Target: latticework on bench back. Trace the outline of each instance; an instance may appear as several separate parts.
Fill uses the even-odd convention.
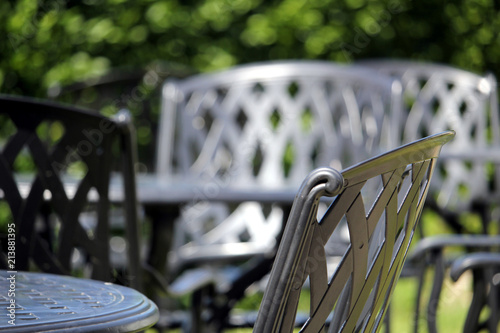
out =
[[[459,210],[470,210],[472,203],[487,201],[500,191],[499,182],[498,158],[500,151],[500,126],[498,111],[497,86],[495,77],[491,74],[483,76],[446,65],[389,59],[385,60],[360,62],[361,64],[383,73],[400,79],[403,86],[403,111],[398,128],[400,142],[409,142],[428,135],[446,130],[454,130],[457,138],[446,147],[439,164],[439,172],[436,172],[431,197],[435,198],[439,206]]]
[[[263,188],[298,187],[302,179],[315,167],[328,166],[339,168],[365,159],[393,145],[391,115],[399,113],[401,88],[399,83],[369,70],[338,65],[330,62],[310,61],[290,61],[251,64],[216,73],[200,75],[177,81],[168,81],[163,88],[163,104],[157,166],[157,172],[163,176],[209,181],[217,191],[221,187],[256,186]],[[268,229],[275,235],[280,229],[282,214],[274,208],[262,215],[263,208],[252,202],[241,209],[248,218],[232,218],[232,228],[225,232],[217,231],[217,243],[234,243],[244,239],[262,239],[262,230]],[[212,241],[205,236],[208,228],[200,227],[200,218],[208,217],[206,224],[210,225],[233,212],[225,206],[205,205],[183,211],[190,215],[185,226],[195,225],[196,232],[186,229],[187,239],[207,246]],[[268,240],[264,240],[263,249],[273,248]],[[211,194],[208,190],[197,198],[202,200]],[[277,224],[267,227],[271,217]],[[273,235],[268,232],[266,239],[273,239]],[[234,227],[239,220],[241,227]]]

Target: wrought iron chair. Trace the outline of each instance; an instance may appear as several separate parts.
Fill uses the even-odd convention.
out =
[[[182,80],[168,80],[163,87],[163,102],[158,143],[157,174],[163,177],[208,181],[221,188],[232,187],[257,186],[262,189],[298,188],[302,179],[317,166],[341,167],[364,159],[393,146],[391,115],[399,113],[401,87],[397,81],[381,77],[370,70],[337,65],[330,62],[312,61],[286,61],[245,65],[217,73],[199,75]],[[195,266],[197,275],[196,284],[184,283],[194,270],[189,270],[174,280],[171,286],[174,291],[179,285],[184,292],[198,288],[201,275],[216,285],[216,290],[211,303],[207,321],[219,329],[228,324],[228,313],[235,302],[242,297],[248,286],[257,281],[269,272],[273,252],[291,204],[266,206],[259,202],[246,202],[237,206],[204,202],[201,195],[200,201],[182,209],[181,222],[176,224],[174,243],[169,257],[170,273],[174,276],[191,266]],[[225,270],[212,268],[219,263],[223,268],[233,261],[238,263],[250,257],[253,263],[234,274],[220,274]],[[218,249],[245,244],[247,251],[236,254]],[[195,304],[206,304],[198,300]]]
[[[89,79],[66,86],[53,86],[47,92],[47,97],[52,100],[97,111],[105,115],[112,115],[122,109],[128,109],[132,115],[132,121],[137,132],[138,160],[141,172],[154,172],[154,161],[156,150],[156,141],[160,108],[161,84],[169,77],[182,78],[195,73],[192,69],[176,63],[155,61],[142,68],[114,68],[108,73],[96,78]]]
[[[464,212],[477,212],[482,219],[483,224],[481,233],[487,233],[491,217],[490,206],[499,195],[498,157],[500,150],[500,128],[496,79],[492,74],[482,76],[463,70],[445,65],[389,59],[360,62],[360,65],[371,68],[400,79],[403,86],[403,108],[398,127],[398,142],[408,142],[432,133],[451,129],[456,131],[456,139],[443,151],[429,198],[428,206],[444,217],[451,228],[457,233],[477,233],[459,222],[459,215]]]
[[[322,168],[311,173],[303,183],[295,200],[259,311],[254,333],[293,332],[297,308],[303,284],[308,280],[310,285],[310,307],[309,318],[301,328],[301,332],[321,332],[327,329],[331,332],[376,332],[380,326],[392,292],[403,266],[429,187],[431,178],[442,146],[453,138],[454,132],[444,132],[406,145],[348,168],[340,173],[332,169]],[[344,218],[347,222],[350,238],[350,244],[336,269],[329,273],[326,265],[325,244]],[[333,202],[325,213],[318,217],[318,204],[321,196],[335,196]],[[364,193],[364,189],[373,186],[369,184],[379,184],[379,191]]]
[[[498,107],[496,79],[490,74],[483,76],[445,65],[385,59],[360,62],[360,64],[400,79],[403,85],[404,111],[401,117],[398,136],[403,142],[415,139],[431,132],[452,129],[456,131],[456,139],[447,146],[440,159],[426,206],[439,214],[453,233],[466,235],[471,234],[483,234],[474,238],[469,236],[463,239],[459,236],[447,237],[435,236],[431,239],[424,239],[417,247],[402,275],[418,276],[418,288],[416,297],[414,329],[418,331],[420,312],[424,311],[429,332],[437,332],[436,308],[446,276],[445,272],[453,258],[445,255],[446,249],[452,247],[461,249],[462,253],[485,249],[497,240],[487,238],[486,234],[496,233],[499,227],[491,222],[497,220],[493,215],[496,207],[500,189],[498,185],[499,173],[498,164],[500,153],[500,125],[498,117]],[[462,223],[464,213],[477,215],[482,223],[480,228]],[[429,270],[433,271],[433,284],[429,296],[424,296],[426,281],[423,277]],[[421,303],[424,298],[429,299],[425,308]]]
[[[133,128],[127,113],[119,113],[116,118],[111,119],[76,108],[28,98],[8,96],[0,96],[0,124],[1,128],[0,155],[0,193],[3,222],[15,228],[15,264],[8,260],[9,236],[5,224],[2,231],[2,261],[4,266],[13,263],[16,270],[36,270],[60,274],[81,274],[96,279],[123,283],[138,289],[142,288],[142,277],[139,253],[139,232],[135,186],[135,143]],[[115,267],[109,255],[114,244],[110,230],[109,213],[114,204],[108,198],[109,188],[116,162],[119,164],[124,186],[124,196],[126,255],[128,262],[123,272]],[[92,223],[88,224],[85,218],[90,211],[93,215]]]
[[[424,322],[429,333],[438,333],[438,311],[444,304],[441,298],[444,286],[450,281],[448,271],[455,282],[467,270],[472,270],[473,296],[467,317],[464,323],[464,332],[476,332],[494,322],[498,323],[499,314],[493,298],[498,297],[490,286],[495,264],[493,258],[499,254],[495,253],[500,248],[500,236],[496,235],[456,235],[426,237],[419,241],[409,255],[407,262],[411,264],[417,273],[419,283],[416,295],[413,323],[413,332],[419,332]],[[482,309],[491,307],[490,315],[486,322],[479,316]],[[428,271],[432,271],[432,282],[425,278]],[[429,293],[425,292],[425,286],[430,282],[431,284]],[[486,262],[491,262],[491,266],[487,267]],[[453,249],[452,255],[448,252]]]
[[[498,252],[498,244],[500,244],[497,239],[496,247],[497,252],[479,252],[467,254],[455,260],[451,266],[450,271],[451,278],[456,281],[467,271],[472,271],[474,278],[474,290],[473,295],[467,316],[464,325],[463,332],[477,332],[487,330],[491,333],[497,332],[500,319],[500,312],[499,299],[500,295],[498,278],[500,270],[500,255]],[[488,317],[484,320],[479,318],[484,309],[488,311]]]

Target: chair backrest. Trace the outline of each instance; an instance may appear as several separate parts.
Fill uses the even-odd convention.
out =
[[[450,287],[450,276],[455,281],[467,270],[472,270],[473,274],[468,278],[472,278],[473,295],[463,332],[474,332],[481,331],[474,325],[479,325],[483,318],[480,314],[486,312],[485,294],[489,294],[488,280],[491,284],[491,288],[495,286],[493,276],[482,275],[495,268],[494,262],[483,261],[481,257],[485,254],[485,259],[491,258],[488,254],[499,257],[496,249],[500,244],[500,236],[496,235],[437,235],[423,238],[413,248],[408,257],[407,263],[414,271],[418,282],[417,293],[414,300],[413,317],[413,332],[419,332],[426,326],[428,332],[433,333],[441,331],[449,331],[448,327],[439,329],[439,320],[450,312],[440,311],[451,302],[459,300],[447,298],[446,289]],[[490,294],[494,300],[498,299],[498,294]],[[498,312],[489,311],[493,314],[498,315]],[[487,254],[487,251],[495,252]],[[491,333],[497,330],[490,330]]]
[[[114,68],[108,73],[96,78],[89,79],[66,86],[53,86],[46,92],[49,99],[97,111],[108,116],[117,112],[122,109],[128,109],[133,116],[133,123],[137,131],[138,159],[141,172],[153,172],[154,168],[156,149],[156,143],[160,105],[161,85],[168,77],[182,78],[195,73],[193,70],[176,63],[155,61],[142,68]]]
[[[139,257],[139,238],[134,173],[135,151],[134,132],[126,113],[121,113],[113,120],[91,112],[47,102],[18,97],[0,96],[0,192],[2,215],[10,227],[14,223],[16,247],[15,270],[37,269],[46,272],[62,274],[86,273],[93,278],[108,281],[119,278],[127,279],[121,282],[140,289],[141,279]],[[121,167],[124,186],[124,208],[125,212],[128,266],[124,276],[118,275],[110,260],[110,248],[111,230],[109,214],[112,204],[107,196],[112,176],[113,166],[117,161]],[[5,256],[12,237],[5,234],[9,231],[4,227],[3,250]]]
[[[497,86],[495,77],[491,74],[483,76],[446,65],[388,59],[386,60],[360,61],[360,65],[374,69],[382,73],[400,79],[403,86],[404,111],[401,116],[398,136],[402,142],[409,142],[431,134],[450,129],[456,131],[456,138],[443,152],[439,166],[440,172],[436,173],[431,197],[435,198],[439,206],[462,210],[468,210],[474,201],[482,201],[491,197],[491,191],[499,191],[499,171],[497,166],[500,152],[500,126],[498,111]],[[493,169],[496,175],[492,175]]]
[[[377,331],[388,305],[390,296],[403,266],[414,230],[422,210],[433,171],[442,146],[454,136],[454,132],[445,132],[414,142],[351,167],[340,173],[332,169],[325,168],[316,170],[307,177],[297,195],[273,267],[253,332],[292,332],[302,286],[308,278],[310,286],[310,310],[309,317],[300,332],[319,332],[328,324],[330,332],[370,332]],[[351,243],[334,272],[328,272],[326,263],[325,246],[330,236],[344,218],[347,222]],[[328,210],[319,218],[317,209],[319,198],[325,196],[336,196]],[[373,184],[379,184],[379,191],[363,193],[364,188],[372,188]]]
[[[324,61],[287,61],[250,64],[215,73],[197,75],[181,81],[167,81],[163,88],[163,103],[160,124],[161,129],[158,146],[157,171],[161,175],[196,177],[220,177],[234,184],[258,184],[269,188],[289,184],[298,186],[303,178],[317,166],[328,165],[339,167],[341,163],[359,162],[381,147],[386,147],[392,144],[390,119],[386,116],[393,110],[399,111],[401,90],[398,82],[364,69],[347,67]]]
[[[398,114],[401,100],[399,82],[365,69],[348,67],[324,61],[286,61],[250,64],[215,73],[196,75],[183,80],[168,80],[163,87],[163,100],[158,147],[157,172],[163,176],[210,182],[218,188],[250,185],[262,188],[299,187],[302,179],[315,167],[324,166],[340,167],[344,164],[358,162],[391,145],[391,114]],[[202,258],[211,253],[209,246],[213,246],[215,253],[219,253],[218,244],[231,244],[235,248],[242,248],[243,257],[276,249],[273,241],[281,230],[283,213],[278,208],[271,208],[269,214],[263,214],[259,203],[246,203],[233,211],[223,204],[217,205],[199,204],[184,210],[187,220],[178,226],[173,262],[180,263]],[[230,215],[231,223],[224,223],[212,232],[206,232]],[[198,199],[211,195],[209,190]]]

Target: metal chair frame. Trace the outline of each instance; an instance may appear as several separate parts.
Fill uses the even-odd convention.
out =
[[[414,333],[420,331],[421,315],[425,318],[427,330],[432,333],[438,333],[437,314],[444,283],[449,278],[448,271],[455,282],[466,270],[473,270],[473,297],[464,326],[464,332],[478,331],[481,325],[479,315],[483,307],[488,307],[487,299],[494,296],[488,292],[488,281],[493,275],[488,273],[488,267],[467,267],[462,265],[476,265],[475,260],[482,262],[481,255],[490,258],[486,251],[493,251],[498,250],[500,243],[500,235],[456,235],[437,236],[427,237],[418,242],[410,254],[407,261],[414,270],[414,276],[418,277],[418,288],[416,296],[413,326]],[[431,289],[427,297],[424,293],[426,282],[425,275],[428,270],[432,270],[433,274]],[[498,313],[492,312],[490,323],[500,318]],[[451,247],[457,252],[452,256],[445,254]],[[426,305],[422,302],[427,298]],[[470,256],[470,260],[464,261]]]
[[[465,322],[463,332],[477,332],[487,330],[491,333],[497,332],[498,325],[500,321],[500,306],[499,302],[500,292],[498,284],[498,276],[500,268],[500,256],[498,252],[478,252],[466,254],[455,260],[450,268],[450,276],[456,282],[465,271],[472,271],[474,279],[474,285],[473,296]],[[481,322],[480,315],[485,309],[490,311],[487,318]],[[497,241],[496,245],[497,249],[500,242]]]
[[[492,227],[492,222],[497,220],[492,214],[497,205],[500,189],[499,184],[500,128],[496,79],[491,73],[483,76],[446,65],[410,61],[385,59],[359,62],[360,64],[401,80],[403,87],[404,105],[398,137],[404,141],[411,140],[428,133],[450,128],[456,131],[456,139],[447,146],[440,158],[426,207],[430,208],[439,214],[457,235],[451,236],[433,236],[429,239],[424,238],[416,247],[402,275],[418,276],[418,285],[415,307],[415,318],[413,326],[415,332],[419,331],[420,316],[424,307],[426,323],[429,332],[437,332],[436,309],[446,277],[445,273],[453,259],[444,253],[448,247],[460,248],[463,253],[487,250],[498,243],[498,236],[486,236],[499,228]],[[474,298],[467,321],[466,332],[479,323],[479,313],[473,314],[484,305],[479,304],[480,300],[485,300],[483,276],[474,271]],[[482,221],[481,235],[471,236],[478,233],[477,229],[473,229],[462,223],[460,218],[463,213],[475,213]],[[433,282],[426,307],[422,304],[425,283],[424,274],[433,269]],[[484,295],[479,296],[480,290]]]
[[[341,168],[343,164],[352,164],[393,146],[393,115],[400,114],[401,88],[398,81],[381,77],[370,70],[339,65],[324,61],[282,61],[250,64],[215,73],[197,75],[183,80],[168,80],[163,87],[162,111],[159,128],[157,170],[158,176],[212,182],[223,187],[255,185],[265,188],[299,187],[301,180],[315,167],[330,166]],[[172,247],[170,263],[176,263],[170,268],[177,273],[189,265],[212,264],[262,256],[267,257],[276,249],[275,245],[280,236],[290,206],[271,206],[268,213],[259,202],[244,203],[233,209],[224,203],[212,204],[201,202],[184,208],[174,241],[179,242]],[[269,272],[270,264],[268,259],[262,266],[257,265],[235,278],[225,281],[232,287],[220,292],[226,299],[225,304],[232,304],[241,297],[248,286]],[[221,244],[237,245],[244,243],[252,250],[245,255],[217,251]],[[218,329],[227,324],[227,306],[218,309],[213,303]],[[204,225],[216,223],[222,228],[229,219],[232,227],[214,237]],[[206,261],[206,253],[211,253],[211,261]],[[211,280],[222,280],[221,275]]]
[[[483,76],[446,65],[402,60],[385,59],[379,60],[362,61],[358,64],[373,69],[385,75],[389,75],[400,80],[403,87],[403,110],[397,130],[398,142],[408,142],[427,135],[450,129],[456,131],[456,138],[442,154],[429,199],[428,205],[445,218],[450,226],[458,233],[472,232],[458,222],[458,213],[476,211],[483,220],[483,233],[488,233],[488,226],[490,218],[489,206],[497,201],[500,193],[498,158],[500,154],[500,127],[496,79],[491,73]]]
[[[288,185],[298,186],[302,178],[315,167],[357,162],[391,145],[389,109],[398,114],[400,88],[396,81],[369,76],[373,73],[324,62],[290,62],[262,63],[242,66],[219,73],[195,76],[181,81],[166,81],[163,92],[163,106],[157,165],[158,174],[163,177],[183,177],[187,179],[215,179],[223,182],[223,186],[243,186],[256,183],[266,188],[275,188]],[[296,155],[290,169],[286,172],[283,158],[290,144],[296,147]],[[314,117],[308,129],[300,129],[302,118],[310,114]],[[279,118],[279,124],[274,128],[272,121],[273,116]],[[206,245],[201,239],[197,239],[201,244]],[[262,225],[267,222],[260,218]]]
[[[155,167],[156,141],[158,130],[158,119],[160,111],[161,84],[169,77],[182,78],[195,73],[195,71],[179,64],[167,62],[156,61],[140,68],[114,68],[108,73],[96,78],[89,79],[66,86],[53,86],[47,92],[47,97],[52,100],[97,111],[108,115],[117,112],[122,109],[128,109],[133,116],[132,120],[138,132],[147,130],[151,132],[150,136],[152,140],[138,138],[138,159],[141,172],[153,173]]]
[[[142,288],[142,275],[139,254],[139,234],[134,167],[136,159],[134,131],[127,112],[119,113],[113,120],[82,109],[24,97],[0,96],[0,117],[4,118],[3,126],[10,122],[15,131],[4,143],[0,152],[0,187],[3,199],[8,205],[15,228],[16,253],[15,268],[19,270],[37,269],[45,272],[61,274],[74,274],[76,270],[90,271],[91,278],[107,281],[117,278],[110,256],[110,229],[109,212],[112,206],[108,196],[109,186],[114,170],[115,161],[119,161],[120,171],[124,186],[125,236],[127,243],[127,265],[123,283],[138,289]],[[30,156],[34,164],[33,179],[26,190],[19,187],[16,160],[21,155]],[[90,204],[95,212],[95,226],[89,228],[82,219]],[[83,166],[81,180],[68,175],[68,168],[78,162]],[[61,130],[61,136],[55,139],[42,127],[56,124]],[[6,257],[8,236],[4,234],[2,251]],[[73,256],[77,251],[83,259],[77,267]],[[70,194],[67,185],[70,179],[73,186]]]
[[[309,318],[301,328],[301,332],[359,332],[377,332],[389,303],[389,299],[400,273],[429,189],[429,184],[442,146],[453,138],[454,132],[446,132],[414,142],[351,167],[340,173],[332,169],[319,169],[310,174],[303,183],[295,200],[271,273],[254,329],[257,333],[278,332],[292,332],[295,325],[295,319],[302,286],[308,278],[311,293]],[[351,242],[336,270],[329,275],[326,265],[325,245],[333,232],[339,225],[344,217],[347,221]],[[321,196],[335,196],[334,201],[325,213],[318,217],[318,204]],[[372,196],[363,194],[363,189],[375,179],[380,183],[379,191]]]

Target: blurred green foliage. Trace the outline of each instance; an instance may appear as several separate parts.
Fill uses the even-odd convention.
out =
[[[362,58],[381,57],[411,58],[446,63],[477,72],[491,71],[499,76],[500,42],[500,6],[497,0],[459,0],[452,2],[441,0],[290,0],[274,1],[252,0],[135,0],[31,0],[9,1],[0,1],[0,34],[5,37],[0,40],[0,92],[45,97],[47,87],[58,84],[64,85],[87,78],[101,75],[113,68],[126,66],[140,67],[156,59],[184,64],[202,72],[248,62],[276,59],[327,59],[340,62],[347,62]]]
[[[59,88],[112,73],[115,69],[144,70],[128,91],[116,81],[105,86],[97,85],[80,91],[80,97],[58,95],[58,100],[99,110],[108,117],[124,106],[131,111],[135,121],[141,170],[150,171],[154,164],[155,140],[159,107],[159,89],[166,76],[213,70],[250,62],[283,59],[322,59],[345,63],[368,58],[406,58],[445,63],[480,73],[490,71],[500,77],[500,3],[492,0],[459,0],[452,2],[441,0],[285,0],[279,1],[247,0],[37,0],[2,0],[0,4],[0,34],[5,37],[0,40],[0,93],[47,97],[49,89],[57,92]],[[160,65],[150,65],[156,61],[183,65],[180,70],[163,70]]]

